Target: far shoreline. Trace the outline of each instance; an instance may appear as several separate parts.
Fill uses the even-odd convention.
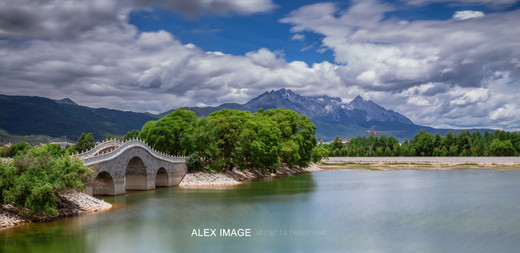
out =
[[[344,168],[371,169],[375,168],[385,170],[407,169],[426,170],[470,169],[495,169],[493,168],[502,169],[520,170],[520,157],[329,157],[321,161],[320,169],[340,169]]]

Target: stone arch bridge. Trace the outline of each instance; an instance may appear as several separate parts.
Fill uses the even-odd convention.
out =
[[[181,157],[171,156],[154,150],[144,142],[136,139],[123,142],[115,140],[111,140],[100,143],[90,150],[73,156],[83,160],[85,166],[94,168],[94,177],[88,184],[88,192],[94,195],[118,195],[126,193],[127,190],[151,190],[160,187],[174,186],[178,185],[185,175],[187,171],[186,162],[186,157]]]

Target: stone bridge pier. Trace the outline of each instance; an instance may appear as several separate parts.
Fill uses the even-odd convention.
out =
[[[93,195],[118,195],[126,193],[127,191],[142,190],[151,190],[157,187],[168,187],[178,185],[183,178],[187,171],[186,162],[185,157],[175,157],[160,153],[152,149],[145,143],[138,140],[131,140],[114,146],[114,142],[106,143],[111,148],[100,147],[103,143],[93,148],[101,152],[97,152],[88,151],[83,154],[75,155],[83,160],[86,166],[94,168],[94,178],[88,183],[89,193]]]

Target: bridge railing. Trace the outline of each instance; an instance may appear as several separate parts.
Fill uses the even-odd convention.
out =
[[[87,158],[95,154],[108,146],[119,146],[123,144],[121,141],[115,139],[111,139],[109,140],[105,140],[99,143],[97,143],[95,147],[82,153],[74,154],[73,157]]]
[[[149,152],[153,156],[159,159],[174,163],[179,162],[186,162],[186,157],[182,156],[172,156],[155,150],[149,146],[149,145],[142,141],[137,139],[134,139],[124,142],[117,148],[111,151],[93,156],[88,157],[82,156],[78,157],[83,160],[85,165],[88,165],[105,160],[107,160],[119,155],[119,154],[123,152],[127,149],[136,146],[143,148]]]

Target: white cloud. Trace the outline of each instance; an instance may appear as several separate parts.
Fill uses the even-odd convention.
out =
[[[292,40],[298,41],[302,41],[305,40],[305,35],[301,34],[294,34],[291,39]]]
[[[407,103],[414,106],[431,106],[431,103],[426,99],[422,97],[410,97],[407,99]]]
[[[475,88],[471,89],[465,88],[467,89],[463,89],[457,90],[457,94],[451,93],[452,97],[453,97],[451,101],[450,100],[450,105],[463,106],[480,102],[485,102],[489,97],[489,93],[488,89],[482,88]]]
[[[277,68],[282,66],[286,64],[285,60],[283,58],[283,53],[281,52],[272,52],[266,48],[262,48],[255,52],[250,52],[246,53],[246,57],[247,57],[251,58],[253,63],[260,66],[268,68]]]
[[[455,19],[460,20],[464,20],[474,18],[479,18],[485,16],[484,12],[480,11],[476,11],[466,10],[464,11],[457,11],[454,13],[452,18]]]
[[[512,82],[518,85],[520,74],[518,70],[520,55],[520,30],[512,30],[520,19],[520,10],[497,12],[486,15],[480,12],[461,11],[451,20],[405,20],[386,15],[396,7],[374,0],[367,1],[354,1],[348,9],[340,9],[337,4],[325,3],[305,6],[292,12],[279,22],[292,24],[291,32],[312,32],[323,36],[322,46],[333,51],[336,62],[340,64],[337,71],[345,86],[358,87],[361,94],[385,94],[386,99],[375,96],[374,101],[409,116],[415,123],[437,126],[498,126],[509,128],[518,127],[518,123],[493,121],[490,117],[490,112],[505,105],[496,98],[509,97],[511,91],[502,87],[495,89],[489,88]],[[510,3],[507,1],[480,1],[481,3],[497,7]],[[410,4],[425,4],[442,1],[406,1]],[[509,99],[506,104],[520,104],[514,99]],[[466,18],[463,23],[458,20]]]
[[[471,4],[478,5],[485,5],[490,6],[494,8],[504,8],[513,5],[519,1],[517,0],[401,0],[399,1],[404,2],[411,5],[422,5],[436,3],[443,3],[453,5],[455,6],[460,5],[467,5]]]
[[[271,0],[173,0],[175,1],[167,0],[135,0],[135,2],[143,6],[158,5],[174,11],[182,13],[192,17],[194,17],[202,14],[208,12],[224,15],[232,14],[247,15],[271,11],[277,7]]]
[[[0,2],[0,38],[29,39],[43,38],[48,39],[68,39],[73,38],[96,27],[110,25],[116,22],[126,22],[129,14],[132,10],[149,8],[150,5],[158,6],[193,17],[208,13],[215,13],[221,15],[248,15],[273,11],[277,6],[270,0],[177,0],[173,1],[165,0],[90,0],[82,1],[60,0],[5,0]]]
[[[159,49],[165,47],[169,45],[173,42],[173,39],[172,35],[167,32],[161,30],[158,32],[144,32],[140,34],[136,42],[140,47],[151,49]]]
[[[373,83],[376,79],[376,73],[372,70],[367,70],[356,77],[356,79],[362,82],[371,83]]]
[[[80,104],[96,107],[106,107],[126,110],[160,112],[183,106],[204,105],[216,105],[227,102],[244,102],[268,90],[283,87],[292,88],[298,91],[311,90],[316,83],[323,83],[324,87],[328,86],[335,87],[340,80],[336,75],[336,66],[327,62],[313,64],[309,66],[303,62],[287,62],[282,52],[262,48],[242,56],[235,56],[218,52],[205,52],[193,44],[182,44],[166,31],[140,32],[133,26],[119,21],[108,26],[96,27],[71,40],[28,40],[24,47],[19,47],[16,41],[3,41],[0,47],[0,81],[3,93],[44,96],[54,98],[69,97]]]
[[[313,32],[323,36],[322,44],[310,46],[333,51],[336,63],[325,62],[310,64],[299,61],[288,62],[282,52],[263,48],[238,56],[218,52],[205,52],[192,43],[183,44],[173,35],[165,31],[141,32],[127,22],[128,13],[152,1],[96,1],[74,2],[61,0],[44,1],[38,6],[29,0],[0,2],[0,37],[7,39],[0,40],[0,81],[2,93],[44,96],[54,98],[69,97],[82,105],[140,111],[161,112],[183,106],[216,105],[227,102],[244,102],[268,90],[286,87],[304,95],[319,95],[323,93],[340,97],[348,101],[358,95],[404,114],[417,124],[457,127],[475,126],[520,129],[520,115],[512,113],[519,107],[520,79],[520,30],[509,29],[516,26],[520,16],[520,11],[499,12],[463,21],[455,20],[421,20],[409,21],[385,16],[395,7],[374,0],[356,1],[346,10],[339,9],[339,5],[328,3],[305,6],[292,12],[280,21],[292,25],[293,38],[304,39],[304,32]],[[167,8],[193,16],[209,12],[225,15],[234,14],[243,15],[269,11],[276,7],[271,1],[153,1]]]
[[[121,13],[126,13],[127,9],[121,8],[120,1],[114,0],[69,1],[55,0],[43,0],[39,1],[23,0],[8,0],[4,1],[0,1],[0,37],[21,39],[26,38],[46,38],[61,39],[74,37],[97,26],[106,25],[111,23],[121,18],[126,18],[126,15],[117,15]]]

